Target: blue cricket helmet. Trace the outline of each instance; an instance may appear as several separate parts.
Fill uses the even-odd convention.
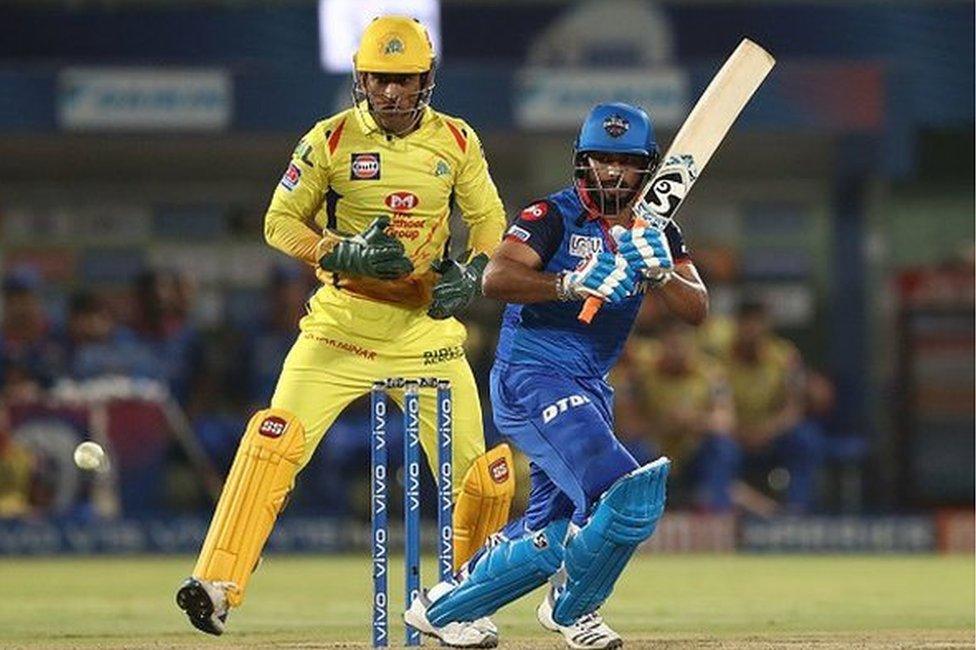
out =
[[[652,123],[646,112],[641,108],[621,102],[611,102],[597,105],[592,109],[583,123],[574,145],[574,156],[588,152],[605,152],[648,156],[653,162],[657,159],[659,152]]]

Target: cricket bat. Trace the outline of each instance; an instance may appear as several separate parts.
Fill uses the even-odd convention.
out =
[[[699,176],[740,113],[775,64],[775,59],[761,47],[748,39],[743,39],[710,83],[677,133],[654,175],[639,192],[633,208],[635,226],[651,226],[662,230],[671,222]],[[578,317],[581,322],[589,324],[603,303],[601,298],[593,296],[587,298]]]

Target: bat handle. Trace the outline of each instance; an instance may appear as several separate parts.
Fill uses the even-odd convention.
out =
[[[603,300],[595,296],[588,296],[578,315],[578,320],[583,323],[589,325],[602,306]]]

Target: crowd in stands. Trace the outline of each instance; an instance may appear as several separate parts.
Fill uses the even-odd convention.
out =
[[[165,387],[191,423],[195,441],[220,473],[229,466],[248,415],[269,403],[282,361],[291,345],[315,279],[302,267],[276,266],[250,326],[202,330],[194,324],[194,288],[189,279],[173,271],[147,270],[133,281],[126,301],[111,301],[97,291],[82,289],[68,296],[62,318],[54,318],[46,307],[43,280],[30,268],[13,268],[3,278],[0,332],[0,518],[50,515],[51,499],[43,497],[45,460],[18,441],[16,424],[6,415],[15,405],[41,400],[65,379],[81,382],[107,376],[151,380]],[[743,301],[734,317],[714,317],[698,330],[664,316],[650,299],[611,379],[616,390],[617,433],[640,463],[664,453],[673,459],[672,502],[681,507],[718,514],[740,511],[761,515],[810,512],[817,508],[819,472],[828,448],[826,430],[834,400],[829,379],[806,368],[795,345],[772,332],[769,316],[761,302]],[[314,513],[343,515],[364,510],[369,422],[365,407],[357,403],[338,421],[302,477],[297,506]],[[173,439],[157,453],[159,463],[140,466],[127,487],[124,476],[119,490],[168,484],[164,475],[181,476],[200,470],[186,459],[186,446]],[[471,319],[468,354],[481,386],[491,364],[495,311]],[[207,509],[207,500],[185,495],[199,490],[192,480],[171,480],[180,485],[156,499],[129,500],[144,505],[148,512],[123,512],[140,515],[163,510]],[[488,416],[488,436],[494,436]]]

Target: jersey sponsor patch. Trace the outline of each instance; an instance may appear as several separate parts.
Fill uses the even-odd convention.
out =
[[[293,152],[292,157],[297,158],[303,163],[310,167],[314,167],[314,163],[312,157],[312,146],[306,142],[304,138],[301,139]]]
[[[543,201],[531,205],[522,210],[520,214],[520,218],[526,221],[536,221],[542,219],[548,213],[549,207],[547,202]]]
[[[506,234],[507,237],[513,237],[518,240],[524,242],[529,241],[531,234],[526,230],[516,225],[512,225],[509,229]]]
[[[420,200],[418,196],[410,192],[402,191],[398,191],[387,195],[384,201],[388,208],[396,212],[407,212],[413,209],[419,204]]]
[[[586,236],[578,234],[572,234],[569,243],[569,252],[571,255],[584,258],[603,251],[603,238]]]
[[[286,189],[290,191],[294,190],[299,185],[301,176],[301,169],[294,163],[290,163],[280,182],[281,185]]]
[[[366,153],[351,153],[351,163],[350,180],[379,180],[381,176],[380,154],[377,152],[370,152]]]
[[[565,412],[571,408],[579,407],[592,401],[585,395],[574,394],[560,399],[544,408],[542,414],[543,422],[548,423],[558,415]]]
[[[283,434],[287,425],[285,420],[276,416],[267,416],[262,422],[259,427],[258,431],[260,435],[271,438],[278,438]]]

